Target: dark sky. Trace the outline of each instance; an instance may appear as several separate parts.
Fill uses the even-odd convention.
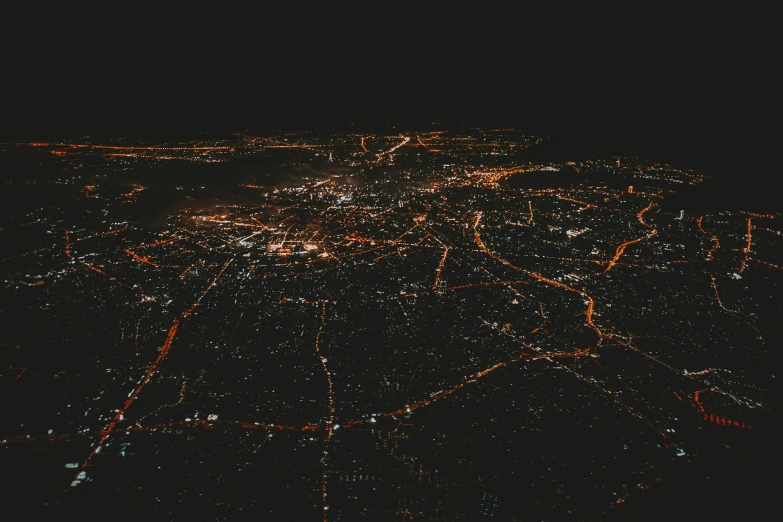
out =
[[[400,26],[369,23],[333,25],[259,17],[253,31],[241,30],[241,42],[226,24],[194,26],[191,30],[149,35],[149,27],[114,33],[118,26],[104,24],[99,34],[90,27],[54,23],[9,36],[0,117],[0,138],[13,139],[132,134],[174,136],[216,129],[262,128],[296,124],[318,127],[350,123],[441,122],[508,125],[556,138],[562,145],[602,154],[619,154],[668,159],[728,177],[749,166],[757,171],[767,166],[775,143],[770,129],[777,123],[772,35],[764,25],[740,13],[680,12],[656,11],[596,22],[578,17],[566,24],[551,16],[544,21],[502,12],[456,20],[446,17]]]

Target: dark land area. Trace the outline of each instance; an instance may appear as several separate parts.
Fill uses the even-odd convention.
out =
[[[124,134],[136,126],[106,125],[97,133],[28,130],[0,146],[0,238],[2,242],[0,308],[0,389],[13,398],[0,421],[0,462],[14,482],[2,498],[11,519],[79,513],[91,519],[115,512],[154,519],[212,519],[359,520],[685,520],[707,516],[762,517],[774,503],[773,474],[781,463],[778,445],[781,403],[774,356],[783,334],[780,326],[783,250],[773,190],[758,191],[768,171],[736,149],[710,157],[703,142],[687,149],[682,129],[660,139],[574,129],[550,135],[488,122],[370,124],[345,122],[243,126],[241,119],[216,121],[200,133],[161,123],[156,132]]]

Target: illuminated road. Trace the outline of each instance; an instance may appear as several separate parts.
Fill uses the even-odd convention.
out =
[[[59,147],[81,149],[101,149],[112,150],[135,151],[215,151],[219,150],[226,151],[231,151],[235,147],[221,146],[203,146],[181,147],[147,146],[130,146],[108,145],[79,144],[73,143],[52,143],[30,142],[17,142],[13,143],[5,142],[0,145],[8,145],[38,147]]]
[[[744,256],[739,268],[737,272],[741,274],[744,271],[748,258],[751,249],[752,227],[752,217],[747,217],[747,232],[746,234],[747,242],[746,246],[743,250]]]
[[[559,282],[547,278],[539,274],[530,272],[528,275],[548,284],[577,294],[586,299],[587,308],[584,322],[594,330],[598,337],[596,346],[600,346],[603,339],[603,334],[600,328],[592,322],[592,317],[595,303],[592,297],[584,292]]]
[[[407,144],[411,139],[410,137],[400,136],[403,138],[401,142],[390,149],[386,151],[376,154],[377,161],[380,162],[383,158],[383,157],[388,155],[392,153],[401,147]]]
[[[720,248],[720,243],[718,237],[710,234],[704,230],[703,226],[703,222],[704,216],[700,216],[697,221],[697,225],[699,230],[704,234],[710,236],[714,243],[714,247],[709,250],[707,254],[707,260],[712,260],[714,251]]]
[[[447,257],[450,248],[444,246],[444,251],[443,256],[440,261],[438,267],[436,271],[436,275],[435,280],[432,287],[432,290],[436,290],[440,279],[441,273]]]
[[[92,271],[97,273],[107,278],[117,284],[129,290],[144,300],[145,295],[138,292],[137,288],[136,288],[113,277],[108,275],[107,273],[91,264],[83,261],[79,261],[80,264],[85,267]]]
[[[596,206],[592,204],[588,203],[568,197],[558,195],[557,198],[561,200],[567,201],[578,204],[583,206],[584,207],[577,211],[581,211],[592,208],[596,208]]]
[[[783,270],[783,266],[782,266],[753,258],[752,261],[763,265],[781,270]]]
[[[554,358],[564,358],[583,357],[588,355],[587,351],[581,350],[570,352],[532,353],[523,353],[512,359],[496,363],[489,367],[469,375],[450,387],[431,393],[429,398],[423,399],[406,405],[399,409],[379,414],[380,417],[395,417],[407,414],[431,405],[450,396],[455,392],[470,384],[476,383],[483,378],[499,369],[523,360],[539,360],[550,361]],[[375,422],[376,415],[374,413],[372,417],[348,421],[343,424],[343,428]]]
[[[524,270],[499,257],[486,247],[480,236],[477,228],[482,215],[479,213],[476,217],[473,224],[474,238],[479,248],[492,258],[509,267],[517,271],[525,273],[530,276],[549,285],[557,287],[577,294],[586,299],[587,308],[585,318],[586,324],[592,328],[596,333],[598,337],[596,346],[600,346],[603,339],[603,332],[593,323],[592,318],[594,307],[594,300],[586,293],[562,283],[546,278],[540,274]]]
[[[147,257],[141,256],[137,254],[131,249],[126,249],[125,252],[130,255],[133,259],[137,261],[154,267],[163,268],[182,268],[181,266],[173,265],[163,265],[153,262]]]
[[[759,338],[761,339],[761,333],[759,329],[755,326],[742,317],[733,312],[726,307],[723,303],[718,292],[718,290],[715,278],[713,274],[710,274],[711,282],[715,295],[718,304],[725,312],[741,321],[746,324],[754,330],[759,334]]]
[[[706,413],[700,397],[703,392],[715,392],[725,394],[717,387],[713,387],[695,391],[693,397],[694,403],[699,412],[703,414],[703,419],[706,421],[724,426],[736,427],[744,429],[752,429],[752,425],[717,415]],[[734,401],[738,401],[734,396]]]
[[[160,364],[168,354],[170,350],[177,333],[181,320],[188,316],[206,294],[216,285],[218,280],[224,272],[233,261],[233,258],[228,261],[210,284],[202,292],[197,301],[177,318],[170,327],[164,344],[160,347],[158,356],[144,375],[137,384],[136,388],[128,394],[128,398],[122,407],[118,409],[112,419],[106,427],[101,430],[101,437],[89,455],[82,463],[77,478],[80,473],[84,472],[92,459],[100,450],[105,442],[111,435],[117,423],[123,420],[125,413],[139,395],[156,371]]]
[[[534,353],[522,353],[511,359],[503,361],[469,375],[450,387],[429,394],[429,398],[416,401],[395,410],[384,412],[359,419],[348,420],[341,425],[340,429],[348,428],[359,425],[375,423],[375,417],[395,417],[413,412],[447,398],[467,385],[475,383],[499,369],[524,360],[552,362],[553,359],[564,358],[585,357],[589,355],[588,350],[578,350],[567,352],[534,352],[532,346],[521,343]],[[200,419],[179,421],[149,425],[134,424],[123,427],[123,431],[134,432],[151,432],[164,429],[208,427],[222,425],[235,426],[250,430],[279,431],[300,431],[305,432],[325,430],[327,439],[321,462],[323,467],[322,482],[322,492],[324,503],[324,519],[327,519],[328,506],[326,502],[326,472],[329,444],[335,428],[333,412],[329,411],[329,422],[317,424],[285,425],[219,419],[212,420]],[[89,432],[78,432],[71,434],[50,434],[36,437],[22,436],[10,436],[0,437],[0,443],[4,444],[25,442],[29,443],[45,440],[66,440],[82,436],[89,436]],[[101,432],[103,442],[107,439],[115,425],[111,424]],[[322,362],[329,378],[332,379],[323,361]],[[99,451],[93,451],[90,457]],[[320,327],[317,336],[321,333]]]
[[[623,408],[636,418],[642,421],[660,435],[663,439],[668,441],[670,437],[652,422],[644,417],[641,413],[621,400],[619,394],[601,386],[591,379],[583,375],[567,365],[563,364],[559,364],[560,367],[574,375],[587,384],[601,391],[612,399],[617,404]]]
[[[747,263],[751,251],[752,231],[752,220],[755,218],[764,218],[771,219],[774,217],[770,215],[763,215],[752,213],[745,213],[748,215],[747,222],[747,230],[746,234],[747,244],[743,250],[744,256],[739,268],[738,273],[743,273]]]
[[[648,206],[641,210],[637,215],[640,223],[644,226],[653,230],[647,235],[621,244],[617,248],[614,256],[604,271],[604,273],[608,272],[616,263],[627,247],[640,241],[654,237],[658,233],[657,229],[654,229],[643,220],[643,214],[656,205],[651,202]]]
[[[540,301],[538,302],[539,306],[540,314],[542,318],[542,322],[535,328],[529,333],[534,334],[542,330],[542,328],[546,325],[547,321],[547,317],[544,311],[543,305]]]
[[[334,419],[334,412],[333,387],[331,378],[331,374],[327,366],[327,360],[321,352],[320,339],[326,319],[326,313],[327,301],[322,301],[322,305],[321,322],[315,340],[315,350],[326,377],[328,388],[328,418],[326,426],[326,440],[321,459],[322,473],[322,479],[321,484],[323,507],[323,518],[324,522],[328,522],[328,514],[329,506],[327,502],[327,478],[328,456],[330,442],[335,428]]]

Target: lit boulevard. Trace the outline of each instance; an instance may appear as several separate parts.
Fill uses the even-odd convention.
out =
[[[652,229],[650,233],[645,236],[625,242],[618,246],[613,257],[603,272],[607,272],[613,268],[627,247],[640,241],[651,238],[657,234],[657,230],[653,228],[643,220],[643,214],[653,207],[654,203],[651,202],[648,206],[641,210],[637,215],[639,222],[646,227]]]

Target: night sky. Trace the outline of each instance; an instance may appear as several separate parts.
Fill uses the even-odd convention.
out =
[[[325,127],[357,123],[381,124],[431,122],[508,125],[556,139],[558,149],[577,155],[634,155],[700,168],[724,179],[766,170],[773,142],[768,130],[775,120],[771,33],[764,25],[764,14],[693,12],[656,10],[622,18],[616,13],[583,13],[567,18],[487,11],[482,12],[403,15],[400,25],[386,12],[381,24],[364,12],[358,20],[295,16],[252,17],[251,28],[229,30],[237,20],[206,25],[179,19],[177,24],[145,20],[137,25],[123,12],[122,23],[94,24],[71,13],[65,18],[16,17],[5,35],[10,53],[6,63],[0,136],[4,139],[136,135],[168,137],[213,130],[227,131],[292,125]]]

